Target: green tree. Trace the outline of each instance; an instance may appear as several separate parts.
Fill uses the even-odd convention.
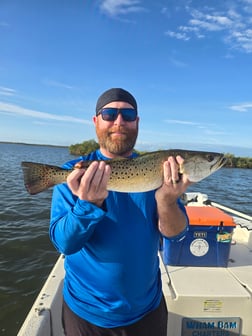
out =
[[[94,151],[99,148],[99,144],[93,139],[89,140],[84,142],[71,145],[70,144],[69,150],[70,154],[75,155],[85,155],[93,151]]]
[[[224,155],[226,156],[228,160],[225,166],[226,167],[240,168],[244,168],[251,169],[252,167],[252,158],[248,157],[236,157],[232,154],[228,153]]]

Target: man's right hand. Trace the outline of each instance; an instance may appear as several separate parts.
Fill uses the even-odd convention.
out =
[[[70,189],[74,195],[78,196],[79,199],[88,201],[100,207],[108,196],[107,185],[111,172],[111,167],[103,161],[93,161],[87,169],[79,168],[81,169],[76,169],[69,175],[67,179],[67,183]]]

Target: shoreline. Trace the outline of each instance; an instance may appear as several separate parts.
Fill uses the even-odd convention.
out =
[[[59,145],[42,144],[35,144],[23,142],[18,142],[4,141],[0,141],[0,144],[11,144],[20,145],[35,146],[41,146],[52,147],[65,148],[69,148],[69,146]]]

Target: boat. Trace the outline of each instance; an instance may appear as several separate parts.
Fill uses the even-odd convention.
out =
[[[206,194],[198,193],[187,193],[182,197],[189,214],[190,222],[194,221],[189,241],[179,242],[180,246],[163,246],[159,255],[163,289],[168,309],[168,336],[252,336],[252,217],[236,210],[210,200]],[[19,331],[17,336],[59,336],[63,335],[61,320],[62,290],[64,275],[64,256],[60,255],[52,270]],[[169,253],[174,254],[176,258],[167,260],[167,253],[169,258]],[[180,259],[176,256],[181,248]],[[182,255],[185,248],[190,249]],[[207,236],[211,237],[212,241],[209,241]]]

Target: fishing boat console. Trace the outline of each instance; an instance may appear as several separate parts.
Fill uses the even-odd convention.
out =
[[[207,195],[199,193],[185,193],[183,200],[187,208],[190,221],[190,230],[186,240],[179,242],[179,244],[164,246],[160,254],[160,265],[162,277],[163,290],[168,308],[168,336],[252,336],[252,217],[218,203],[209,200]],[[63,335],[61,324],[62,289],[64,274],[64,256],[61,255],[50,274],[46,282],[34,303],[17,336],[59,336]]]

